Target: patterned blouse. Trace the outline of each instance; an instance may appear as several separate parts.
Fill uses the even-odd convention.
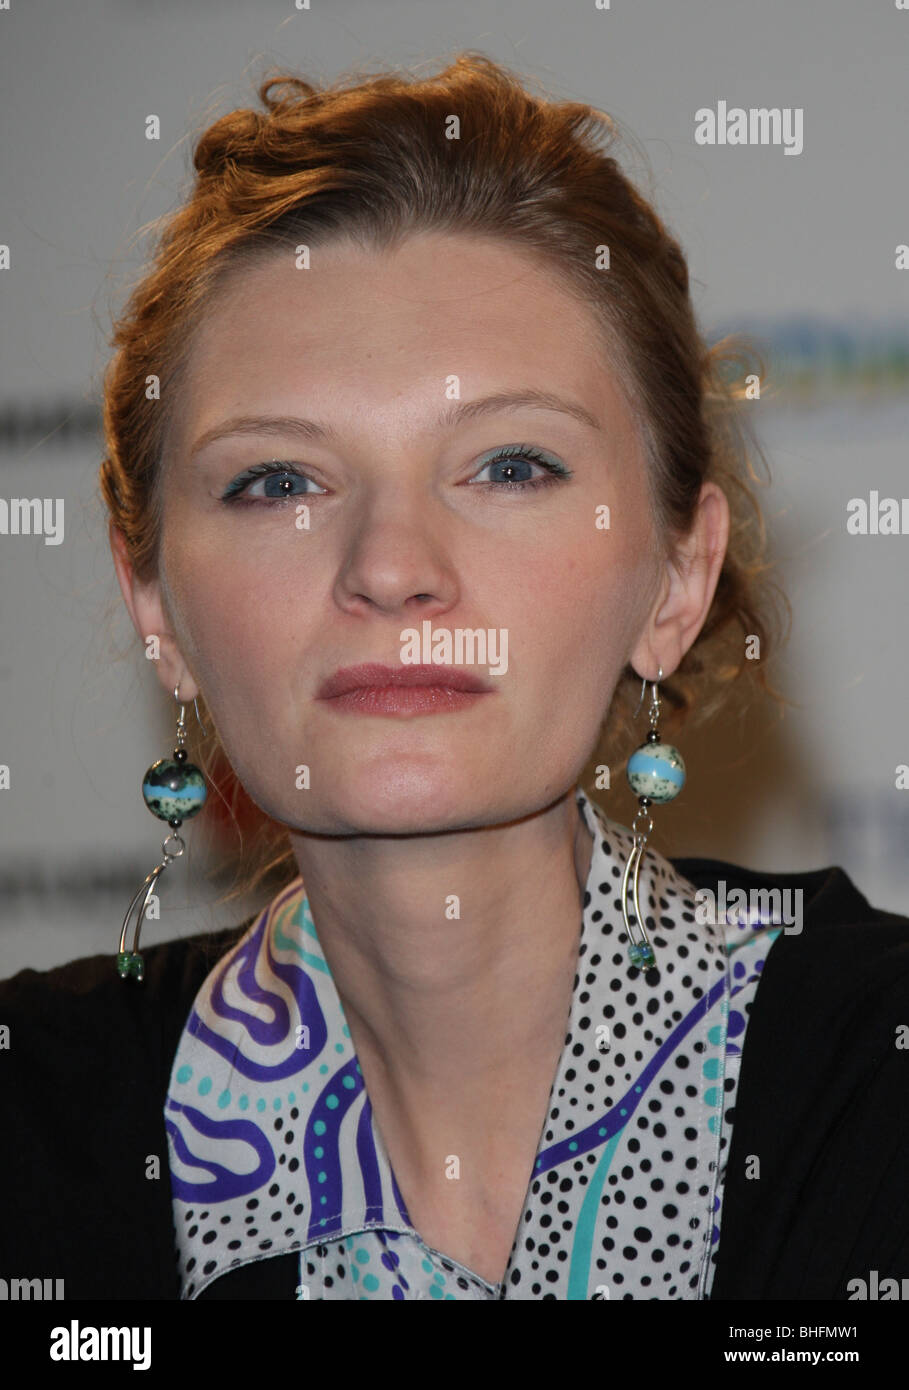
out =
[[[640,870],[640,897],[657,963],[644,974],[630,966],[619,893],[632,832],[604,815],[578,787],[576,803],[594,841],[581,921],[569,1024],[505,1277],[496,1285],[425,1242],[414,1228],[378,1130],[341,1005],[299,877],[276,897],[204,980],[175,1054],[165,1112],[182,1296],[188,1300],[240,1265],[299,1251],[298,1299],[706,1299],[710,1292],[721,1227],[722,1197],[743,1041],[760,972],[781,926],[696,918],[695,888],[660,854],[648,848]]]

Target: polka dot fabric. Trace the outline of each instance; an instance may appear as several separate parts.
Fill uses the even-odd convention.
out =
[[[582,913],[569,1025],[505,1279],[494,1285],[422,1241],[408,1215],[372,1112],[346,1022],[300,879],[277,896],[202,985],[176,1051],[165,1109],[182,1297],[188,1300],[240,1265],[299,1250],[298,1299],[703,1299],[709,1296],[720,1233],[723,1185],[747,1015],[778,927],[696,920],[695,888],[651,848],[641,865],[640,896],[657,964],[643,973],[629,966],[619,892],[632,833],[597,810],[579,787],[576,804],[595,840]]]

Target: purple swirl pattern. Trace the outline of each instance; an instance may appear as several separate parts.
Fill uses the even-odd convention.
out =
[[[184,1136],[172,1118],[166,1118],[165,1126],[179,1158],[185,1165],[205,1169],[212,1177],[205,1183],[187,1182],[172,1174],[172,1190],[183,1202],[216,1201],[230,1197],[243,1196],[256,1190],[271,1177],[275,1166],[274,1153],[258,1126],[248,1121],[236,1120],[216,1122],[195,1108],[168,1100],[168,1110],[183,1115],[196,1134],[217,1140],[219,1153],[224,1153],[225,1141],[236,1140],[245,1143],[252,1148],[258,1159],[257,1165],[246,1175],[235,1173],[218,1160],[191,1153]]]
[[[365,1224],[382,1222],[396,1207],[404,1227],[409,1222],[380,1137],[373,1130],[372,1113],[337,991],[320,947],[301,880],[297,879],[263,911],[228,955],[213,968],[195,1001],[175,1055],[165,1109],[174,1213],[186,1289],[194,1287],[193,1272],[201,1256],[198,1207],[217,1210],[217,1248],[204,1251],[229,1263],[274,1249],[277,1236],[283,1249],[334,1235],[351,1216]],[[254,1216],[260,1202],[273,1206],[266,1235]],[[282,1200],[289,1212],[283,1225],[274,1224]],[[351,1171],[349,1154],[357,1154],[356,1172]]]
[[[328,1030],[311,977],[297,965],[277,960],[270,941],[268,915],[264,913],[252,935],[245,938],[217,972],[211,986],[209,1005],[212,1018],[239,1024],[242,1031],[220,1032],[217,1022],[209,1024],[194,1007],[188,1024],[190,1033],[231,1064],[232,1068],[248,1079],[262,1082],[283,1080],[302,1072],[324,1046]],[[292,1022],[305,1017],[310,1029],[310,1049],[297,1048]],[[281,992],[256,977],[256,965],[263,953],[272,978],[288,988]],[[229,982],[234,982],[249,1008],[228,1001]],[[262,1061],[263,1055],[275,1055],[276,1061]],[[263,1017],[265,1009],[272,1016]]]
[[[265,909],[201,987],[177,1048],[164,1111],[183,1298],[194,1298],[208,1283],[240,1264],[293,1251],[300,1252],[300,1282],[314,1298],[528,1298],[536,1286],[568,1300],[599,1297],[603,1282],[615,1281],[613,1296],[652,1297],[656,1276],[672,1297],[708,1297],[721,1222],[723,1178],[747,1015],[775,931],[722,924],[695,929],[693,887],[652,850],[642,865],[642,896],[652,903],[648,923],[658,950],[663,984],[628,978],[620,937],[601,925],[616,913],[614,874],[633,843],[630,831],[602,816],[579,789],[578,806],[594,838],[568,1038],[560,1059],[506,1282],[496,1287],[426,1246],[414,1230],[370,1104],[339,996],[317,937],[302,881],[297,879]],[[558,1259],[544,1196],[557,1183],[564,1231]],[[625,1072],[605,1107],[591,1096],[598,1070]],[[612,1025],[612,1045],[607,1058],[591,1040],[594,1021],[606,1017]],[[660,1269],[641,1257],[659,1245]],[[654,1198],[656,1172],[665,1195]],[[550,1264],[544,1277],[537,1272],[541,1258]]]

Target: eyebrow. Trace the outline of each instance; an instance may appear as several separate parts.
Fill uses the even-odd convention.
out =
[[[594,415],[579,403],[533,387],[499,392],[471,401],[457,402],[440,414],[436,422],[437,428],[450,428],[465,421],[504,410],[526,408],[544,409],[569,415],[588,427],[601,433],[602,425]],[[189,451],[191,458],[215,441],[229,436],[258,435],[293,435],[314,442],[334,440],[338,437],[335,430],[316,421],[290,416],[239,416],[221,422],[203,433]]]

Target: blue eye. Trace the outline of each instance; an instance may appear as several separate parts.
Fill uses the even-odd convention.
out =
[[[504,479],[493,479],[481,485],[501,490],[518,490],[548,486],[572,476],[571,471],[550,456],[545,455],[531,445],[510,445],[497,450],[480,469],[481,473],[488,469],[504,469],[510,474],[536,466],[545,470],[544,476],[517,478],[510,476]],[[474,485],[479,475],[469,481]]]
[[[243,503],[250,501],[255,505],[261,502],[279,501],[324,493],[312,479],[288,462],[274,460],[253,465],[232,481],[222,495],[222,500],[232,502],[238,500]],[[277,482],[275,489],[271,492],[259,497],[249,492],[248,485],[261,477],[267,483],[273,479]],[[304,491],[292,491],[294,478],[311,485]]]
[[[221,500],[242,505],[254,505],[325,494],[325,490],[292,463],[278,459],[252,465],[231,482],[222,495]],[[480,473],[488,469],[504,471],[513,476],[485,481],[479,485],[498,490],[521,490],[548,486],[572,476],[571,472],[556,460],[529,445],[509,445],[498,450],[481,466]],[[250,491],[250,485],[261,479],[267,484],[274,482],[273,490],[257,495]],[[535,468],[544,470],[543,476],[517,477],[512,475]],[[305,489],[294,490],[294,478],[307,485]],[[468,483],[475,486],[479,475],[475,475]]]

